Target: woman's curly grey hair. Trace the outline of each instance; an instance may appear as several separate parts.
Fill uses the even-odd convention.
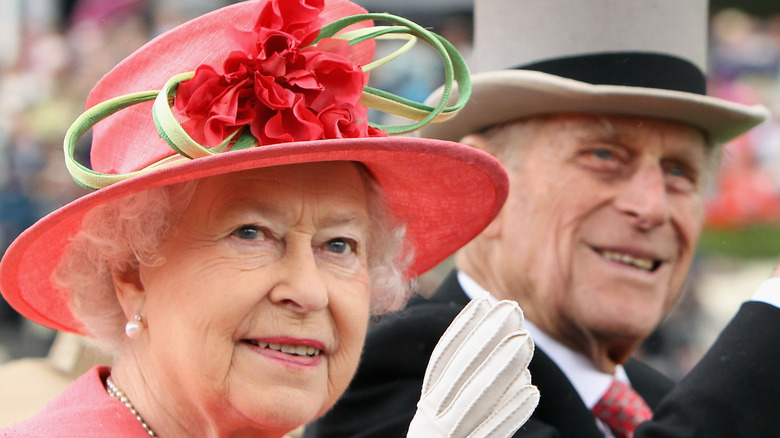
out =
[[[85,216],[80,232],[74,236],[52,277],[52,282],[69,294],[71,311],[84,325],[98,347],[111,354],[116,354],[122,339],[126,320],[116,296],[111,270],[123,272],[145,265],[154,266],[165,262],[157,254],[158,247],[170,236],[197,188],[198,181],[190,181],[139,192],[96,207]],[[371,314],[379,314],[399,309],[410,295],[411,285],[404,279],[404,273],[412,257],[412,249],[405,244],[405,227],[397,223],[388,208],[386,195],[362,165],[358,165],[367,191],[371,236],[369,244],[368,264],[371,283]]]

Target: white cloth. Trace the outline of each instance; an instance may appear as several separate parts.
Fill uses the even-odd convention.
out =
[[[780,308],[780,278],[776,277],[765,280],[760,284],[752,298],[752,300],[766,303],[774,306]]]
[[[461,310],[439,340],[432,353],[425,374],[417,411],[409,427],[407,437],[422,438],[509,438],[530,417],[539,401],[539,392],[531,383],[531,377],[527,367],[533,355],[533,342],[527,331],[523,329],[523,314],[516,302],[507,300],[493,304],[484,296],[473,300]]]

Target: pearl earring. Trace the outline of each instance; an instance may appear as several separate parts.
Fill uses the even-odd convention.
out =
[[[144,328],[140,314],[135,314],[134,320],[128,321],[125,327],[125,333],[129,338],[134,339],[138,337]]]

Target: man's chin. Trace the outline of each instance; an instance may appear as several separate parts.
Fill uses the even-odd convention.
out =
[[[606,322],[598,327],[594,333],[594,337],[600,345],[597,349],[611,361],[617,364],[621,364],[625,362],[645,340],[653,331],[659,321],[658,319],[649,320],[646,315],[633,318],[629,315],[622,315],[622,318],[616,318]]]

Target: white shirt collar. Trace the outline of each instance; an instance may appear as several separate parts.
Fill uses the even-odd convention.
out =
[[[615,376],[600,371],[582,354],[571,349],[549,336],[530,321],[525,319],[525,327],[529,332],[535,344],[541,348],[560,368],[572,384],[582,400],[588,408],[592,409],[609,387],[614,378],[630,385],[629,380],[624,368],[620,364],[616,368]],[[487,293],[492,304],[499,301],[477,283],[474,279],[458,270],[457,278],[466,295],[471,299]]]

